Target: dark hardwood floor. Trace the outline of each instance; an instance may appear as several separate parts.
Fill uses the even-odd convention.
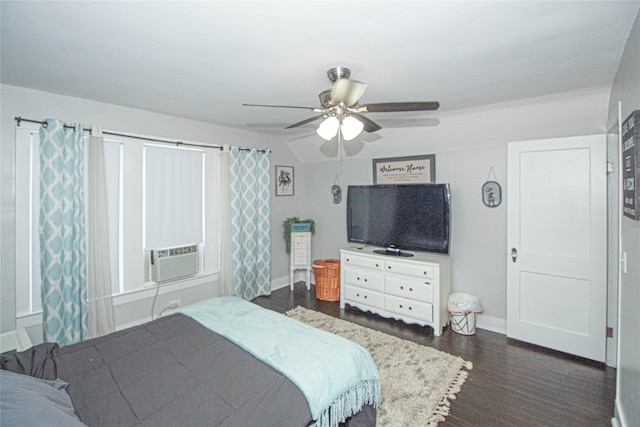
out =
[[[275,311],[282,312],[301,306],[453,354],[473,363],[473,368],[456,399],[451,401],[450,414],[440,426],[610,426],[614,410],[615,386],[615,370],[602,364],[510,339],[503,335],[479,329],[475,336],[465,336],[452,332],[448,327],[440,337],[434,336],[431,327],[422,327],[384,318],[353,308],[340,310],[338,302],[327,302],[316,299],[314,286],[308,292],[303,282],[299,282],[292,293],[288,287],[274,291],[271,296],[256,298],[253,302]]]

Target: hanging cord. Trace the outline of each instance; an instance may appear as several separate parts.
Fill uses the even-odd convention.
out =
[[[492,176],[493,174],[493,181],[496,182],[497,182],[497,178],[495,174],[494,168],[492,167],[490,167],[489,173],[487,178],[486,181],[490,181],[491,174]]]
[[[341,175],[342,165],[342,146],[341,131],[339,128],[338,135],[338,140],[339,160],[338,171],[336,177],[337,181],[338,181],[337,185],[339,185],[339,176]]]
[[[339,128],[338,133],[338,142],[339,160],[338,169],[336,175],[334,179],[334,183],[331,188],[331,194],[332,200],[334,204],[339,204],[342,199],[342,190],[340,186],[340,178],[342,162],[342,153],[341,132]]]
[[[158,283],[156,283],[156,291],[153,300],[151,308],[151,320],[155,319],[154,318],[154,315],[155,307],[159,291],[160,284]],[[158,317],[159,317],[162,312],[161,311],[158,315]]]

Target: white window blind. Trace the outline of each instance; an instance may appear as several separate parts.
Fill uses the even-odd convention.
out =
[[[145,221],[144,234],[145,246],[146,250],[203,243],[203,170],[204,150],[144,145],[144,217]]]

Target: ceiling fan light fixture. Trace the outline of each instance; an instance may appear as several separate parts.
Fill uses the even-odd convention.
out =
[[[329,116],[319,126],[316,131],[319,136],[328,141],[335,137],[337,133],[340,126],[340,122],[337,117],[333,116]]]
[[[349,141],[353,139],[359,135],[362,131],[365,125],[359,120],[352,116],[346,116],[342,121],[341,127],[341,131],[345,141]]]

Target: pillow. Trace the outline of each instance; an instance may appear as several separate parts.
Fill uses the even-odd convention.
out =
[[[19,426],[55,426],[66,427],[85,426],[75,415],[71,399],[65,390],[68,384],[62,380],[58,379],[52,381],[39,379],[25,375],[18,374],[4,370],[0,370],[0,413],[2,413],[2,425]]]

